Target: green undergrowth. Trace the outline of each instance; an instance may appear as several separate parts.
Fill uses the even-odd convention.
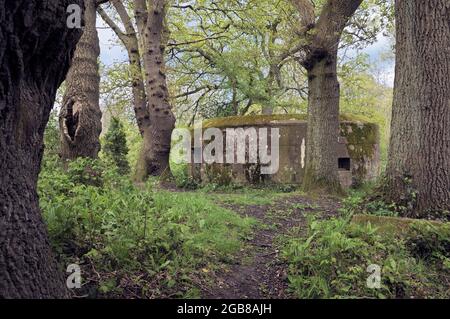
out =
[[[351,208],[351,212],[359,214],[364,214],[385,217],[408,217],[415,218],[419,216],[414,209],[417,197],[417,192],[410,187],[401,202],[392,202],[386,201],[385,197],[381,188],[384,182],[383,177],[381,177],[378,181],[364,184],[359,188],[350,190],[349,194],[345,201],[347,207]],[[419,217],[420,219],[444,222],[450,221],[450,212],[447,208],[447,210],[436,212],[430,211]],[[405,178],[405,183],[411,183],[410,179]]]
[[[450,298],[450,223],[439,224],[427,221],[412,221],[405,232],[394,228],[384,232],[371,223],[352,223],[353,214],[362,214],[358,209],[362,196],[362,192],[353,192],[345,201],[339,217],[320,221],[310,216],[306,230],[293,229],[291,234],[280,239],[280,244],[283,258],[289,264],[289,288],[297,298]],[[394,218],[389,206],[372,210],[381,218]],[[377,275],[378,269],[380,276],[378,286]]]
[[[73,263],[80,264],[82,269],[83,288],[73,293],[87,297],[155,298],[162,297],[199,297],[198,282],[204,281],[208,269],[223,261],[229,261],[235,253],[241,249],[245,236],[251,233],[255,220],[240,217],[235,213],[218,205],[206,196],[185,192],[170,192],[157,190],[149,183],[143,188],[134,186],[129,177],[120,175],[105,162],[82,159],[70,163],[67,172],[63,170],[57,160],[45,162],[39,181],[40,204],[48,227],[50,239],[63,267]]]
[[[292,185],[288,184],[284,185],[267,185],[256,187],[238,185],[232,183],[228,185],[220,185],[216,183],[209,183],[202,185],[198,184],[195,180],[188,176],[186,165],[180,164],[176,164],[172,162],[171,165],[171,169],[176,186],[185,191],[190,192],[194,192],[198,194],[202,194],[213,201],[226,204],[240,205],[244,206],[251,205],[268,205],[272,204],[277,200],[283,197],[298,193],[299,185]]]

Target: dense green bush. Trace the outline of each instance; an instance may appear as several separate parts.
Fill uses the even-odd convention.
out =
[[[172,153],[171,158],[170,167],[172,175],[173,175],[176,186],[185,189],[194,190],[200,187],[199,183],[191,176],[189,175],[188,170],[188,166],[189,164],[184,163],[178,164],[173,161],[173,155]]]

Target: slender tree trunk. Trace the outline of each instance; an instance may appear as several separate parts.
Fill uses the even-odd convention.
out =
[[[36,186],[43,150],[43,134],[57,90],[67,71],[76,44],[81,34],[80,30],[66,28],[67,8],[70,4],[84,5],[82,0],[58,0],[48,1],[28,0],[0,1],[0,16],[2,20],[0,28],[0,197],[0,298],[46,298],[67,296],[63,274],[58,268],[49,244],[46,228],[39,209]]]
[[[127,50],[132,71],[133,89],[133,94],[136,118],[140,132],[143,137],[143,144],[137,164],[136,177],[137,181],[144,181],[149,175],[158,176],[164,173],[170,173],[169,162],[171,135],[175,121],[169,101],[169,97],[166,80],[164,55],[166,42],[164,37],[165,1],[160,0],[147,3],[143,0],[133,0],[137,32],[123,4],[117,0],[111,0],[125,28],[125,34],[100,7],[98,11],[107,24],[111,27],[121,40]],[[143,59],[143,69],[140,63]]]
[[[280,85],[276,79],[277,73],[278,71],[279,73],[278,67],[275,62],[275,64],[271,65],[269,71],[268,75],[266,79],[266,92],[267,100],[264,102],[266,103],[262,108],[262,114],[267,115],[272,115],[273,113],[273,101],[274,87],[275,83]],[[273,52],[268,55],[273,59]],[[275,38],[272,41],[274,45]],[[269,49],[269,52],[273,51]]]
[[[144,84],[141,65],[137,39],[134,39],[130,45],[128,51],[129,60],[132,74],[132,91],[134,102],[134,108],[137,124],[140,132],[143,137],[146,126],[147,128],[150,124],[150,116],[148,110],[147,101]]]
[[[137,178],[140,182],[144,180],[149,176],[159,176],[166,173],[170,175],[169,158],[171,142],[171,136],[175,123],[175,118],[172,112],[169,100],[169,94],[166,81],[165,65],[164,56],[166,41],[164,38],[164,24],[166,9],[166,0],[154,0],[151,4],[152,6],[147,9],[148,15],[145,37],[144,65],[146,78],[146,91],[149,104],[150,125],[144,129],[144,142],[139,161],[137,173]]]
[[[235,78],[233,78],[231,79],[232,95],[232,104],[231,102],[232,107],[233,115],[239,115],[239,103],[237,99],[237,82]]]
[[[337,76],[337,50],[333,52],[325,53],[325,57],[320,56],[320,58],[307,67],[309,93],[308,98],[308,123],[306,153],[306,160],[305,175],[303,179],[303,186],[305,190],[312,190],[316,188],[321,188],[333,192],[338,192],[340,188],[338,177],[337,145],[339,132],[339,104],[340,88]]]
[[[273,110],[271,106],[263,106],[262,110],[262,114],[267,115],[271,115],[273,114]]]
[[[271,67],[268,75],[266,79],[266,98],[263,102],[262,109],[262,114],[265,115],[272,115],[273,113],[273,107],[272,103],[273,93],[274,74]]]
[[[84,17],[85,25],[83,29],[83,34],[77,46],[72,66],[69,71],[66,81],[66,91],[63,100],[63,105],[59,117],[61,137],[61,158],[70,160],[79,157],[85,157],[96,158],[100,149],[99,137],[101,132],[101,113],[99,105],[99,90],[100,82],[98,60],[100,53],[99,40],[96,28],[96,7],[95,0],[85,0],[86,6]]]
[[[150,126],[150,118],[148,110],[147,100],[141,62],[141,46],[139,44],[139,40],[143,37],[140,31],[136,31],[132,21],[123,3],[119,0],[110,0],[118,14],[125,29],[125,34],[100,6],[96,9],[102,18],[111,28],[119,38],[126,49],[128,54],[132,83],[132,90],[135,115],[140,134],[143,136],[145,127]],[[135,10],[145,11],[145,7],[142,2],[135,4]],[[141,30],[143,22],[141,18],[136,18],[140,30]]]
[[[412,1],[396,0],[396,70],[392,116],[390,148],[388,157],[386,195],[388,199],[409,208],[407,215],[414,217],[424,217],[428,214],[450,209],[450,53],[449,49],[450,37],[450,3],[446,0],[418,0]]]

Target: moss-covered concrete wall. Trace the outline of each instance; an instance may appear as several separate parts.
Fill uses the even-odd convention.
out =
[[[353,180],[351,184],[356,185],[363,183],[365,181],[375,179],[380,173],[380,148],[379,143],[380,137],[378,124],[370,123],[343,121],[340,126],[340,135],[346,139],[347,150],[352,161],[352,168],[351,166]]]
[[[225,135],[226,128],[241,128],[256,127],[279,128],[280,135],[279,146],[279,169],[277,173],[270,175],[260,175],[261,168],[259,164],[191,164],[190,173],[195,179],[204,183],[212,182],[223,185],[232,183],[237,184],[258,184],[265,183],[288,184],[300,184],[303,178],[306,154],[306,134],[307,128],[306,115],[290,115],[259,115],[219,118],[208,120],[203,123],[203,129],[212,128],[220,128]],[[344,187],[349,187],[374,178],[378,176],[380,167],[379,148],[379,133],[377,125],[369,122],[364,118],[346,115],[341,115],[340,136],[336,147],[340,165],[343,166],[338,170],[341,183]]]

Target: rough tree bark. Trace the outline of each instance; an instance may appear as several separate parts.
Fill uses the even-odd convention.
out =
[[[73,62],[66,79],[66,91],[63,98],[63,103],[59,118],[61,137],[61,149],[60,154],[62,159],[69,160],[81,157],[85,157],[96,158],[100,149],[100,144],[99,137],[102,129],[101,120],[101,113],[99,103],[99,90],[100,82],[98,60],[100,53],[99,40],[96,25],[96,0],[85,0],[86,6],[84,16],[85,24],[83,28],[83,34],[77,46]]]
[[[337,155],[337,140],[339,132],[339,106],[340,88],[337,76],[337,49],[331,49],[326,52],[325,56],[313,61],[312,65],[307,67],[308,83],[308,122],[306,152],[305,173],[303,180],[303,188],[307,191],[319,188],[326,189],[331,192],[336,192],[340,190],[340,185],[337,172],[338,168]]]
[[[435,213],[450,209],[450,52],[449,48],[450,38],[450,3],[446,0],[418,0],[412,1],[396,0],[396,62],[394,96],[391,127],[391,135],[386,176],[386,198],[409,208],[406,215],[413,217],[424,217],[429,213]]]
[[[339,133],[339,103],[340,89],[337,74],[337,54],[341,36],[350,19],[361,4],[362,0],[328,0],[324,5],[317,21],[314,15],[314,8],[310,0],[293,0],[301,15],[302,33],[308,43],[302,47],[306,57],[301,62],[307,71],[309,95],[308,102],[308,124],[306,154],[305,175],[303,179],[303,189],[308,191],[320,188],[333,193],[341,191],[337,170],[338,164],[336,151]]]
[[[273,114],[273,105],[272,101],[274,97],[273,96],[275,92],[274,87],[276,83],[279,89],[281,86],[280,73],[280,69],[282,61],[277,58],[273,48],[276,44],[277,35],[278,31],[278,27],[281,22],[281,19],[276,19],[273,23],[268,24],[268,40],[267,47],[264,51],[266,58],[270,61],[269,70],[268,74],[266,78],[266,92],[268,99],[268,105],[263,105],[262,110],[262,114],[269,115]]]
[[[132,90],[134,109],[136,119],[139,130],[142,136],[144,135],[144,129],[150,125],[150,118],[147,107],[147,97],[146,97],[141,60],[140,48],[138,35],[139,33],[135,31],[135,28],[131,19],[127,12],[126,8],[120,0],[110,0],[111,3],[117,12],[125,30],[123,32],[120,28],[108,15],[101,7],[96,8],[102,18],[115,33],[121,41],[127,51],[129,60],[132,83]]]
[[[143,181],[149,176],[159,176],[165,173],[170,174],[169,163],[171,136],[174,127],[175,119],[171,109],[166,81],[164,56],[166,41],[164,24],[166,9],[166,1],[153,1],[148,3],[148,8],[145,0],[134,0],[134,17],[136,21],[137,32],[123,4],[117,0],[110,0],[116,10],[124,27],[125,33],[114,22],[100,7],[98,11],[104,20],[114,31],[127,49],[132,73],[134,103],[137,122],[143,139],[143,144],[137,164],[136,177],[137,181]]]
[[[43,150],[43,134],[57,90],[67,72],[75,46],[81,34],[81,30],[66,28],[67,6],[74,3],[83,6],[83,0],[59,0],[49,1],[27,0],[0,1],[0,178],[0,298],[38,298],[65,297],[67,293],[62,272],[58,268],[50,247],[45,226],[40,213],[36,186]]]
[[[170,175],[169,159],[171,143],[171,135],[175,125],[175,118],[172,112],[169,100],[169,94],[166,80],[165,63],[164,56],[167,39],[165,36],[165,20],[167,0],[153,0],[147,10],[148,13],[144,39],[145,49],[143,56],[146,84],[146,91],[149,103],[150,125],[144,130],[144,142],[148,141],[151,143],[144,143],[138,164],[137,179],[142,181],[148,176],[160,176],[164,174]]]

